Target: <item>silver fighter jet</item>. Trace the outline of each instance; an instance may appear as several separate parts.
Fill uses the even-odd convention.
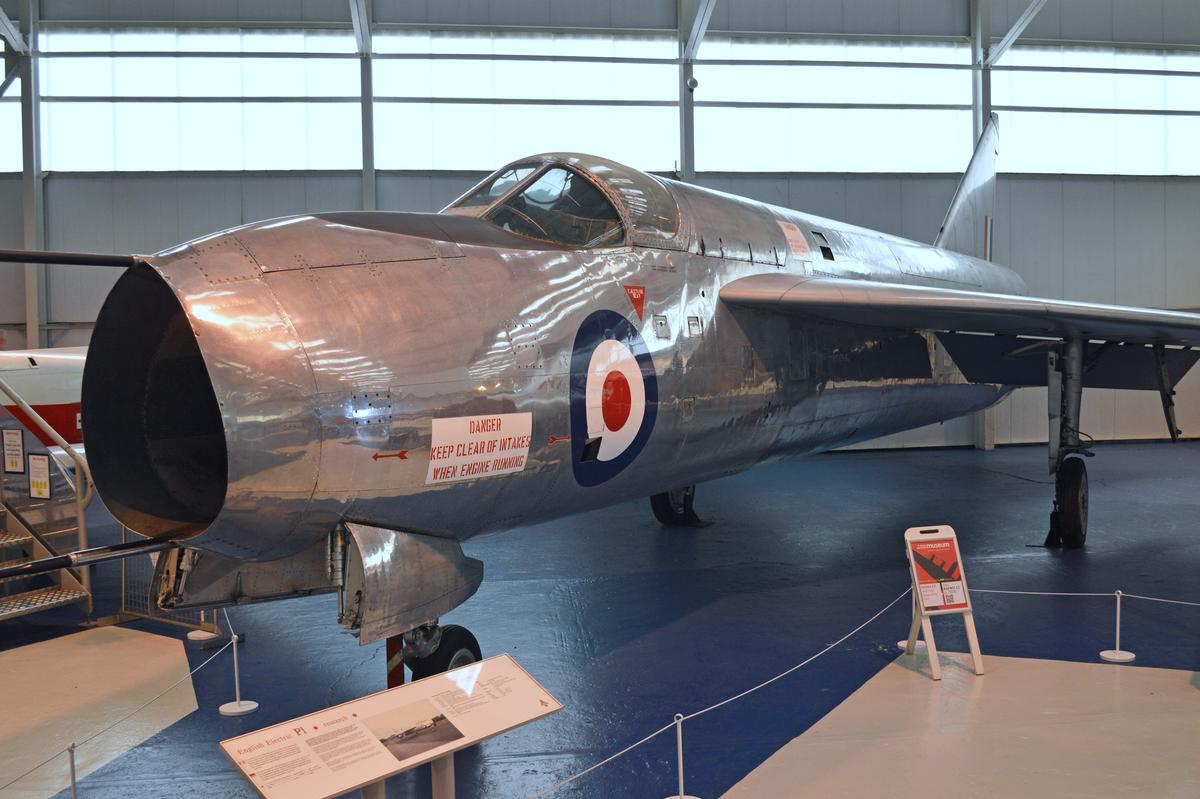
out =
[[[87,455],[101,496],[119,520],[151,541],[77,557],[85,561],[159,547],[158,600],[165,607],[207,607],[324,592],[340,593],[340,619],[366,642],[399,635],[417,677],[479,657],[474,637],[436,621],[476,591],[483,565],[462,553],[462,539],[645,496],[664,525],[697,525],[693,486],[783,456],[819,452],[980,411],[1019,386],[1049,386],[1050,471],[1057,479],[1049,542],[1081,547],[1087,532],[1087,484],[1079,426],[1082,387],[1159,390],[1174,439],[1173,387],[1200,355],[1200,314],[1030,298],[1019,275],[989,259],[997,127],[988,124],[933,246],[651,175],[593,156],[559,153],[533,156],[502,168],[439,213],[343,212],[294,216],[223,231],[150,256],[131,256],[96,321],[84,373],[82,400]]]

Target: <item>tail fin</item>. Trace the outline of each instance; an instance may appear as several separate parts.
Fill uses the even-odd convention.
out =
[[[992,237],[992,223],[994,210],[996,173],[995,165],[998,146],[998,118],[993,112],[987,123],[945,216],[934,245],[991,261]]]

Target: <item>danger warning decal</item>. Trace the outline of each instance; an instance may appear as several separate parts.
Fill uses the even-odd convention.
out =
[[[532,413],[519,413],[433,419],[429,466],[426,484],[432,484],[479,478],[522,471],[525,467],[531,441]]]
[[[804,235],[798,227],[793,223],[780,220],[776,220],[783,233],[785,234],[791,254],[803,259],[811,259],[811,251],[807,241]]]
[[[585,486],[596,486],[612,478],[633,462],[648,440],[654,425],[658,400],[657,381],[652,360],[640,334],[625,317],[612,311],[602,310],[590,314],[580,327],[575,340],[571,364],[570,393],[571,435],[574,474],[577,482]]]

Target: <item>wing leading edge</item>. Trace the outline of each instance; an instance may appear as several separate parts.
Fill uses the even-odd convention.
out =
[[[784,313],[807,314],[843,323],[879,327],[1059,338],[1076,337],[1125,344],[1150,344],[1200,347],[1200,314],[1186,312],[1078,302],[920,286],[836,278],[759,275],[735,280],[721,289],[720,298],[728,305]]]
[[[736,280],[723,288],[719,296],[727,305],[765,312],[804,315],[850,325],[934,331],[968,381],[1016,386],[1047,386],[1046,351],[1060,339],[1080,339],[1101,344],[1087,344],[1083,384],[1087,387],[1156,390],[1171,390],[1200,357],[1200,314],[1165,310],[1075,302],[932,287],[832,278],[761,275]]]

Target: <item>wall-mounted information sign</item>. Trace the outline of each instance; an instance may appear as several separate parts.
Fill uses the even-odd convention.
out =
[[[31,498],[42,499],[51,499],[50,456],[43,454],[29,454],[28,459],[28,472],[29,494]]]
[[[6,429],[2,430],[3,438],[3,445],[4,473],[22,473],[26,470],[24,466],[25,460],[24,455],[23,436],[21,430],[15,429]]]

